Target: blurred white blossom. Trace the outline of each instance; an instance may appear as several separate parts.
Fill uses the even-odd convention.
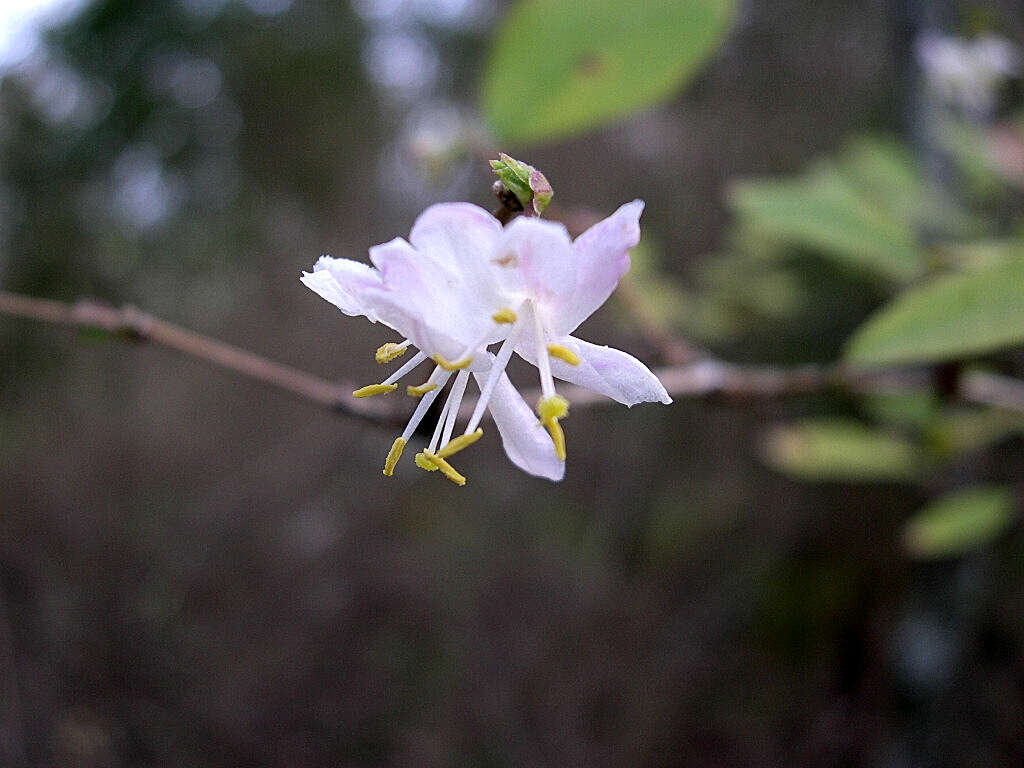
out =
[[[995,107],[1000,84],[1018,73],[1021,57],[1019,48],[1009,40],[995,35],[986,35],[971,41],[960,37],[925,34],[917,42],[916,53],[925,77],[925,84],[947,105],[961,110],[970,116],[982,119],[990,115]]]

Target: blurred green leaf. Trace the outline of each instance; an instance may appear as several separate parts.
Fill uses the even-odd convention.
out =
[[[1024,432],[1024,417],[1000,409],[990,408],[950,407],[939,413],[925,435],[925,441],[928,448],[935,453],[944,457],[956,456],[960,454],[984,449],[1018,433]]]
[[[950,360],[975,355],[1024,342],[1024,258],[1011,258],[1005,262],[974,272],[942,276],[905,292],[870,318],[855,334],[848,345],[846,357],[850,362],[874,365]]]
[[[1003,191],[1004,181],[1000,176],[990,136],[986,131],[968,123],[951,120],[945,120],[936,132],[936,140],[945,149],[948,156],[955,161],[961,177],[973,196],[984,199],[998,196]]]
[[[904,546],[911,556],[921,559],[935,559],[955,556],[978,548],[995,539],[1013,519],[1013,495],[1008,488],[990,486],[978,486],[947,495],[916,513],[905,525],[903,535]]]
[[[734,185],[730,195],[730,204],[743,220],[743,225],[764,236],[801,246],[819,250],[855,268],[866,269],[885,278],[900,282],[910,281],[921,272],[924,258],[912,226],[879,201],[874,201],[862,194],[836,166],[826,163],[820,163],[798,179],[745,181]]]
[[[945,244],[940,248],[945,262],[952,266],[975,270],[993,266],[1013,258],[1024,259],[1024,237],[1019,235],[1010,238],[976,240],[964,243]]]
[[[950,237],[965,237],[975,235],[982,231],[982,223],[938,191],[935,186],[926,181],[909,146],[897,139],[880,136],[867,136],[853,140],[838,159],[842,170],[851,183],[864,197],[915,227]]]
[[[560,138],[599,126],[668,98],[694,75],[723,39],[733,11],[734,0],[664,0],[636,3],[613,0],[524,0],[510,11],[499,31],[485,69],[482,98],[484,115],[500,140],[523,142]]]
[[[775,428],[768,436],[765,446],[765,460],[776,469],[801,480],[814,481],[863,482],[911,480],[915,477],[921,462],[920,452],[914,445],[902,439],[855,422],[836,420],[808,420],[795,425]]]
[[[875,419],[888,423],[912,427],[923,430],[929,427],[935,420],[939,404],[938,398],[932,393],[898,393],[866,396],[862,402],[863,409]]]

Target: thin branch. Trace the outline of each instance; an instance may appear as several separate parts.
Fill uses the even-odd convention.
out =
[[[675,335],[670,328],[658,314],[651,309],[650,303],[644,300],[635,281],[627,273],[620,281],[615,295],[626,307],[636,322],[643,336],[661,354],[663,361],[670,365],[678,365],[695,361],[707,357],[707,353]]]
[[[70,304],[0,291],[0,314],[72,327],[101,329],[131,341],[156,343],[272,386],[335,412],[390,426],[401,422],[410,410],[385,399],[358,400],[351,398],[352,384],[333,382],[158,319],[131,306],[117,308],[89,299]],[[716,397],[737,400],[770,399],[833,391],[867,394],[928,391],[932,383],[928,370],[905,368],[866,370],[836,366],[805,366],[794,368],[740,365],[708,357],[654,370],[674,399]],[[976,372],[961,375],[957,395],[964,401],[1024,413],[1024,382],[995,374]],[[562,390],[575,408],[613,402],[601,394],[568,385]],[[523,392],[528,402],[538,399],[540,392]],[[680,342],[690,356],[702,353]],[[462,408],[471,410],[474,403],[466,401]]]
[[[167,347],[277,388],[340,413],[382,423],[393,423],[396,413],[382,403],[371,400],[356,400],[350,395],[355,387],[343,382],[335,383],[215,339],[210,338],[159,319],[130,306],[118,308],[87,298],[72,304],[51,300],[32,298],[0,290],[0,313],[65,326],[103,330],[131,341],[150,342]]]
[[[960,384],[959,393],[964,400],[978,404],[982,404],[1020,413],[1024,413],[1024,382],[1013,378],[985,372],[973,372],[962,376]]]
[[[927,372],[922,370],[886,370],[870,372],[841,368],[809,365],[791,369],[762,366],[737,365],[707,357],[696,362],[653,369],[670,395],[676,399],[716,398],[737,401],[775,399],[831,391],[841,391],[861,394],[906,393],[926,390],[930,381]],[[559,389],[574,407],[614,403],[603,395],[580,387],[564,386]],[[528,402],[541,395],[539,391],[523,393]],[[1019,405],[1024,410],[1024,399]]]

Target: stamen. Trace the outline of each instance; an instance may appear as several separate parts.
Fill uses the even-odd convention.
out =
[[[500,309],[492,315],[492,319],[499,324],[513,324],[517,322],[517,314],[511,309],[506,307]]]
[[[438,467],[432,463],[426,458],[425,453],[421,452],[415,455],[415,463],[421,468],[427,471],[437,471]]]
[[[466,483],[466,478],[455,470],[445,459],[431,452],[424,452],[423,454],[426,460],[436,466],[446,477],[459,486],[464,486]]]
[[[580,361],[578,356],[572,351],[563,345],[553,344],[547,344],[547,350],[550,355],[563,361],[570,365],[578,366]]]
[[[509,361],[515,345],[517,334],[513,333],[513,335],[506,339],[499,350],[481,390],[480,396],[477,402],[466,429],[465,434],[469,434],[475,430],[479,424],[488,403],[501,376]]]
[[[425,394],[420,400],[402,435],[403,440],[408,441],[411,436],[422,420],[435,399],[451,375],[446,372],[442,372],[440,368],[435,369],[427,383],[436,383],[438,388]]]
[[[552,419],[544,423],[544,424],[550,436],[555,448],[557,458],[562,461],[566,461],[566,450],[564,433],[557,419]]]
[[[470,365],[473,361],[473,357],[469,356],[453,362],[449,361],[440,354],[435,354],[431,357],[437,365],[449,372],[464,369]]]
[[[543,397],[538,401],[536,409],[542,425],[547,429],[555,448],[557,457],[564,462],[566,458],[565,436],[558,420],[568,415],[569,404],[566,399],[558,395]]]
[[[370,384],[352,392],[353,397],[358,398],[364,398],[382,394],[389,393],[397,389],[397,385],[391,384]]]
[[[410,341],[407,340],[399,344],[392,342],[385,343],[376,350],[375,357],[377,363],[382,364],[388,363],[401,356],[407,351]]]
[[[415,386],[410,385],[406,388],[408,396],[417,397],[421,397],[425,394],[438,388],[436,383],[427,382],[421,385]]]
[[[427,358],[426,354],[421,351],[417,353],[382,382],[384,384],[391,384],[398,381]]]
[[[440,413],[431,438],[425,451],[430,452],[436,451],[438,445],[439,445],[443,428],[452,403],[451,391],[450,390]]]
[[[469,376],[469,372],[465,371],[460,371],[457,376],[449,397],[448,412],[440,444],[447,444],[450,440],[458,417],[459,409],[467,387]],[[435,449],[433,445],[430,450],[433,452]]]
[[[477,429],[476,431],[468,434],[464,434],[453,439],[444,446],[436,455],[441,458],[446,458],[462,450],[477,441],[483,434],[482,429]]]
[[[395,438],[395,440],[386,458],[383,474],[387,476],[392,476],[394,469],[402,454],[407,441],[401,437]]]
[[[547,425],[548,422],[566,417],[569,410],[569,403],[564,397],[557,395],[549,397],[543,397],[537,402],[536,410],[542,424]]]

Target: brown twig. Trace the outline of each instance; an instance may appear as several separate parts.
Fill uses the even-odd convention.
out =
[[[927,372],[919,370],[887,370],[871,372],[849,369],[809,365],[790,369],[761,366],[736,365],[709,357],[692,363],[656,368],[654,372],[662,382],[671,396],[676,399],[716,398],[735,401],[778,399],[833,390],[862,394],[879,394],[924,391],[929,383]],[[600,394],[583,388],[564,385],[559,391],[576,407],[615,402]],[[523,393],[528,402],[541,395],[539,391]],[[1024,410],[1024,398],[1018,405]]]
[[[64,326],[101,329],[132,341],[155,343],[262,382],[339,413],[387,425],[400,424],[409,409],[384,399],[358,400],[351,398],[352,384],[333,382],[169,323],[129,306],[117,308],[89,299],[70,304],[0,291],[0,315],[20,317]],[[709,357],[654,370],[673,398],[716,397],[738,400],[780,398],[833,390],[859,394],[928,391],[932,381],[926,369],[888,369],[872,371],[838,366],[807,366],[789,369],[766,366],[737,365]],[[1024,413],[1024,382],[988,373],[976,372],[962,374],[957,396],[964,401]],[[613,402],[598,393],[568,385],[563,391],[575,408]],[[524,392],[528,403],[539,397],[539,392]],[[463,408],[472,410],[473,402],[465,402]],[[700,353],[685,346],[691,356]]]
[[[651,309],[650,302],[644,301],[636,282],[627,274],[620,281],[615,295],[627,308],[647,341],[658,350],[664,362],[670,365],[679,365],[695,361],[708,356],[705,352],[676,336],[658,314]]]
[[[130,306],[118,308],[87,298],[71,304],[50,300],[33,298],[0,291],[0,313],[70,327],[100,329],[132,341],[155,343],[281,389],[301,398],[344,414],[384,423],[391,423],[396,417],[394,410],[372,400],[357,400],[350,397],[354,387],[344,382],[335,383],[215,339],[210,338],[159,319]]]
[[[1024,413],[1024,382],[1010,377],[984,372],[971,372],[962,376],[960,382],[960,395],[965,401],[997,407],[1005,410]]]

